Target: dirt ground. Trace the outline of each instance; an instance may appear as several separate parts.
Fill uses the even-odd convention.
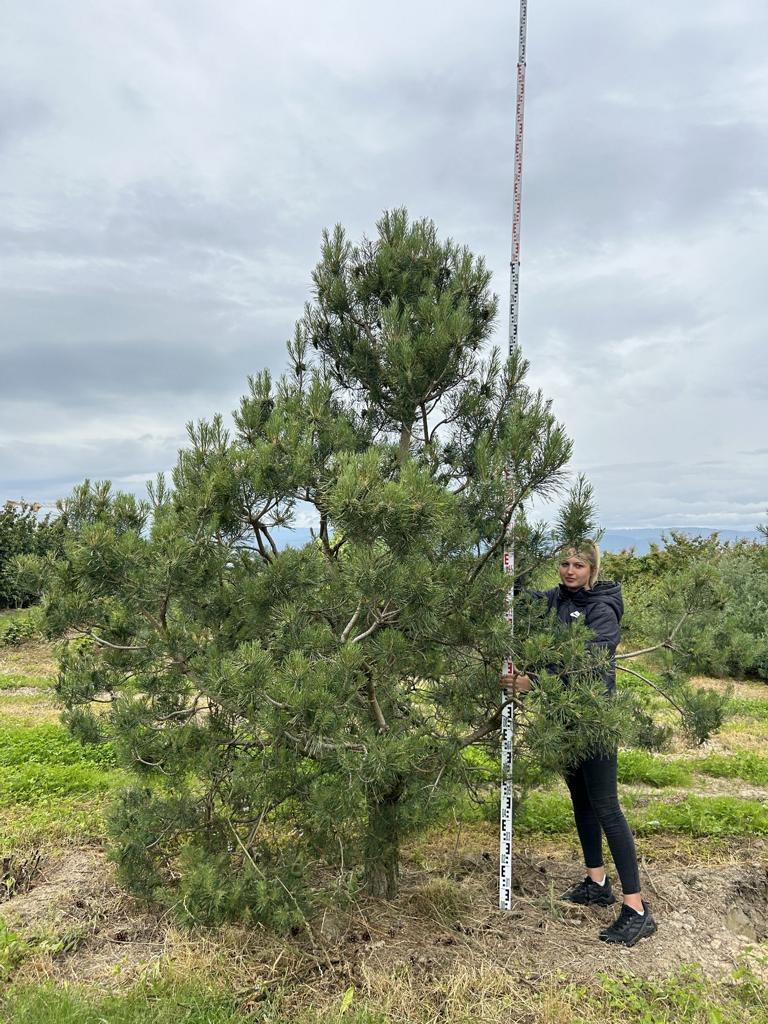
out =
[[[597,936],[618,910],[581,908],[559,902],[558,895],[583,876],[575,836],[515,841],[515,901],[511,913],[497,908],[498,839],[494,826],[478,824],[431,834],[406,851],[400,898],[390,903],[363,898],[342,911],[327,911],[288,941],[252,927],[180,930],[172,917],[144,910],[120,888],[104,849],[93,844],[39,852],[22,863],[0,863],[0,921],[29,944],[31,952],[14,973],[14,980],[35,982],[45,979],[118,987],[168,971],[223,980],[250,1005],[279,990],[297,1005],[332,1003],[347,986],[382,1004],[401,999],[398,1019],[408,1020],[408,998],[454,997],[464,1007],[487,994],[510,990],[533,993],[567,982],[591,984],[602,974],[659,978],[694,963],[712,980],[726,979],[747,955],[756,974],[768,982],[768,841],[720,837],[708,841],[664,834],[638,840],[643,888],[659,924],[658,934],[630,949],[604,945]],[[696,790],[630,786],[637,802],[680,799],[694,791],[706,795],[731,794],[767,802],[768,789],[737,780],[696,777]],[[47,721],[59,716],[51,691],[25,686],[2,692],[4,714],[16,721]],[[0,673],[51,677],[55,669],[47,648],[4,649]],[[763,727],[733,736],[734,749],[766,749]],[[730,749],[725,731],[700,752]],[[756,696],[755,684],[739,684],[736,695]],[[721,688],[720,680],[699,679],[697,684]]]
[[[227,974],[235,986],[255,992],[277,985],[335,992],[347,982],[373,990],[384,979],[405,972],[413,983],[432,985],[446,981],[457,970],[487,971],[530,986],[554,974],[587,983],[603,971],[655,978],[694,962],[713,980],[728,976],[746,951],[757,951],[768,936],[768,866],[765,843],[748,841],[731,849],[728,863],[703,866],[665,859],[642,871],[644,889],[660,926],[657,935],[631,949],[607,946],[598,940],[598,931],[612,920],[616,909],[579,908],[559,902],[556,896],[583,873],[577,859],[551,843],[544,856],[523,848],[515,859],[517,898],[509,914],[496,909],[497,857],[484,835],[472,834],[443,860],[441,871],[406,868],[401,896],[392,903],[367,900],[309,923],[312,935],[303,932],[286,943],[264,933],[237,928],[183,932],[168,920],[141,910],[119,888],[103,851],[92,847],[67,850],[42,865],[26,890],[0,904],[0,920],[42,950],[20,968],[17,978],[124,984],[144,973],[169,965],[215,968],[216,963],[227,963]],[[449,889],[450,901],[434,899],[436,880]]]

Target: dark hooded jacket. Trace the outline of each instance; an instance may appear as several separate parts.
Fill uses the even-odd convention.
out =
[[[579,589],[573,592],[561,584],[543,592],[533,592],[534,596],[547,600],[548,610],[555,609],[559,620],[568,625],[581,618],[594,635],[589,642],[591,646],[606,649],[611,663],[604,676],[606,688],[611,693],[615,688],[615,653],[620,637],[619,625],[624,609],[620,583],[605,581],[597,581],[591,590]]]

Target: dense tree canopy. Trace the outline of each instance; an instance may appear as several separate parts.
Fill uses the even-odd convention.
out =
[[[495,350],[483,355],[497,308],[483,261],[400,210],[383,215],[374,238],[354,246],[339,227],[324,236],[312,297],[288,347],[290,370],[275,383],[266,371],[251,377],[229,432],[220,416],[188,426],[189,444],[180,452],[170,485],[159,477],[145,502],[86,481],[67,503],[74,533],[63,554],[44,565],[46,628],[71,638],[63,648],[60,688],[71,727],[87,740],[110,734],[137,781],[124,792],[111,820],[121,872],[143,894],[172,903],[194,918],[236,916],[286,923],[298,921],[311,894],[361,878],[373,894],[395,894],[401,837],[443,815],[460,788],[472,784],[471,746],[494,743],[500,717],[499,668],[513,641],[503,613],[508,584],[499,559],[505,530],[514,524],[520,589],[552,551],[556,540],[524,517],[531,497],[553,496],[561,486],[572,446],[544,396],[526,386],[527,364],[518,350],[506,363]],[[518,665],[561,665],[573,681],[567,691],[546,671],[522,713],[520,763],[554,769],[586,750],[616,743],[623,705],[601,697],[600,654],[586,646],[584,630],[546,630],[534,604],[521,599],[513,648]],[[560,540],[582,536],[592,527],[589,488],[580,481],[560,516]],[[281,547],[276,533],[309,509],[316,520],[316,539],[301,548]],[[94,713],[92,700],[108,701],[107,715]]]

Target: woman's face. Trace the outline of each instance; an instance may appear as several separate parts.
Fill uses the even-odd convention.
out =
[[[590,566],[588,562],[577,554],[571,554],[564,555],[559,564],[559,570],[562,583],[569,589],[576,590],[587,585],[589,581],[590,571]]]

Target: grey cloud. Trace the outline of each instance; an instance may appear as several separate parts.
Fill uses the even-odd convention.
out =
[[[8,165],[0,228],[4,264],[0,348],[0,475],[10,484],[84,475],[133,476],[172,464],[172,438],[186,419],[233,407],[250,371],[283,365],[283,343],[308,296],[322,228],[340,220],[357,239],[385,207],[406,203],[414,216],[432,215],[441,230],[487,255],[504,310],[508,275],[516,31],[515,5],[393,1],[387,13],[349,0],[260,11],[238,0],[213,15],[205,5],[139,3],[85,24],[73,7],[23,9],[0,75],[0,88],[24,99],[0,123]],[[767,431],[764,297],[768,164],[762,73],[768,11],[758,0],[605,5],[604,0],[557,1],[530,10],[523,230],[521,333],[534,384],[543,386],[576,442],[576,464],[591,465],[606,522],[616,524],[718,514],[725,520],[765,503],[765,450],[750,447]],[[13,424],[48,419],[63,435],[54,449],[43,435],[31,441]]]
[[[38,98],[28,95],[16,95],[12,91],[4,94],[0,93],[0,151],[32,132],[39,130],[49,123],[53,116],[50,107]]]

